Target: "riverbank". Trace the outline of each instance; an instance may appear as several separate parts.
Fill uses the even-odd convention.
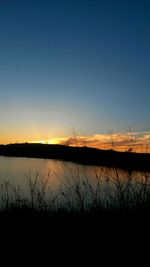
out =
[[[71,172],[67,179],[61,185],[57,192],[53,192],[49,182],[50,176],[44,177],[40,176],[38,173],[34,177],[29,173],[26,177],[26,191],[17,184],[13,184],[9,181],[1,181],[0,186],[0,216],[7,218],[12,217],[21,216],[32,218],[45,218],[50,219],[50,222],[62,220],[81,221],[86,219],[95,221],[111,218],[124,218],[143,217],[148,218],[150,210],[150,173],[146,172],[139,175],[141,173],[132,172],[134,173],[127,172],[125,178],[121,175],[118,169],[114,169],[113,173],[110,169],[100,169],[100,172],[96,172],[92,180],[86,176],[80,176],[80,172],[75,173]]]
[[[74,162],[87,165],[102,166],[112,167],[117,168],[121,168],[127,170],[146,171],[150,171],[150,154],[137,153],[129,152],[121,152],[110,150],[102,150],[93,148],[85,147],[72,147],[60,145],[36,144],[25,143],[23,144],[18,144],[0,145],[0,156],[23,157],[36,158],[53,159]]]

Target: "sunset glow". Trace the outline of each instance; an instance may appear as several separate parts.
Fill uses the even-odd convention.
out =
[[[0,48],[0,144],[19,143],[27,142],[31,143],[62,144],[74,146],[75,142],[72,130],[72,124],[77,134],[77,142],[79,146],[87,146],[105,149],[127,150],[145,152],[149,152],[150,122],[150,107],[149,103],[150,95],[150,36],[149,32],[150,18],[150,8],[149,1],[92,1],[88,0],[56,1],[47,1],[37,0],[35,6],[35,1],[31,0],[1,1],[0,8],[1,41]],[[131,126],[132,132],[128,131]]]
[[[48,144],[59,144],[62,142],[60,141],[64,139],[62,138],[53,138],[49,139],[43,140],[38,140],[30,141],[30,143],[35,143]]]
[[[128,133],[102,134],[97,134],[89,136],[76,136],[76,138],[72,137],[65,137],[53,138],[46,140],[39,140],[31,141],[31,143],[53,144],[58,144],[70,146],[76,146],[76,145],[80,147],[84,146],[102,149],[113,149],[119,151],[126,151],[135,152],[146,153],[150,153],[150,134],[149,132],[137,133],[139,132],[134,133],[126,132]]]
[[[0,151],[0,213],[2,220],[7,227],[5,233],[15,225],[25,230],[28,223],[33,238],[35,232],[38,240],[39,229],[44,230],[45,242],[54,243],[47,235],[53,232],[55,241],[62,236],[62,241],[66,240],[66,232],[73,241],[76,228],[79,239],[78,225],[81,232],[81,238],[86,234],[87,238],[92,234],[102,245],[106,251],[105,244],[101,239],[102,231],[107,245],[111,248],[111,244],[106,237],[116,237],[116,226],[119,230],[119,236],[124,242],[139,236],[139,230],[132,233],[138,221],[141,230],[141,236],[148,236],[143,233],[142,221],[147,234],[150,226],[144,222],[149,222],[150,200],[150,0],[6,0],[0,0]],[[124,238],[127,225],[130,225],[129,238]],[[127,244],[125,254],[130,252]],[[101,238],[96,238],[99,231]],[[70,256],[65,248],[66,256]],[[125,228],[121,223],[125,221]],[[142,246],[148,242],[141,242]],[[87,242],[88,246],[94,243]],[[29,251],[27,242],[26,251]],[[22,222],[26,224],[24,228]],[[117,259],[121,257],[119,253]]]
[[[60,137],[55,137],[44,139],[38,139],[38,134],[34,140],[27,138],[19,138],[14,139],[8,138],[8,141],[7,139],[1,140],[0,144],[19,143],[24,143],[26,142],[31,143],[52,144],[58,144],[70,146],[84,146],[102,149],[112,149],[120,151],[129,151],[133,152],[150,153],[150,132],[134,132],[116,133],[112,132],[112,133],[101,134],[85,135],[77,135],[75,138],[73,135]]]

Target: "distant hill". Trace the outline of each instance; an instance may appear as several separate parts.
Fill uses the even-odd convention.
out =
[[[36,158],[55,159],[74,162],[89,165],[116,167],[121,168],[129,170],[133,170],[150,171],[150,154],[135,153],[127,152],[119,152],[111,150],[103,150],[94,148],[84,147],[72,147],[61,145],[39,144],[34,144],[26,143],[22,144],[18,144],[0,145],[0,156],[25,157]]]

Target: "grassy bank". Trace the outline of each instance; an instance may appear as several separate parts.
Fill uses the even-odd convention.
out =
[[[52,219],[50,220],[67,218],[73,220],[78,218],[82,219],[93,218],[97,220],[109,217],[126,217],[143,216],[148,218],[150,211],[150,173],[146,172],[141,172],[140,175],[135,173],[129,172],[127,173],[126,177],[121,177],[119,171],[115,168],[109,172],[107,168],[100,169],[100,172],[95,172],[95,180],[92,181],[87,178],[81,178],[77,167],[76,174],[70,171],[70,176],[54,195],[51,189],[49,181],[50,177],[50,173],[46,178],[42,178],[37,174],[34,178],[27,174],[26,179],[29,194],[26,196],[19,186],[13,186],[8,180],[0,184],[0,216],[13,216],[34,217],[38,218],[40,217]]]

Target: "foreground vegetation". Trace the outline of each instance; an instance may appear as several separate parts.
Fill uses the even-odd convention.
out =
[[[30,174],[26,175],[26,179],[28,187],[28,195],[26,196],[19,186],[14,186],[8,181],[2,182],[0,186],[0,214],[4,216],[12,215],[33,216],[44,216],[52,219],[55,218],[90,218],[101,219],[114,216],[140,216],[149,218],[150,206],[150,173],[145,172],[138,174],[130,172],[127,173],[126,177],[120,177],[118,169],[114,168],[109,170],[105,168],[101,168],[100,171],[95,173],[95,180],[93,181],[87,178],[81,178],[77,167],[76,173],[69,169],[70,175],[66,180],[56,194],[51,190],[49,181],[50,177],[50,172],[46,178],[40,178],[38,172],[35,177],[31,177]]]

